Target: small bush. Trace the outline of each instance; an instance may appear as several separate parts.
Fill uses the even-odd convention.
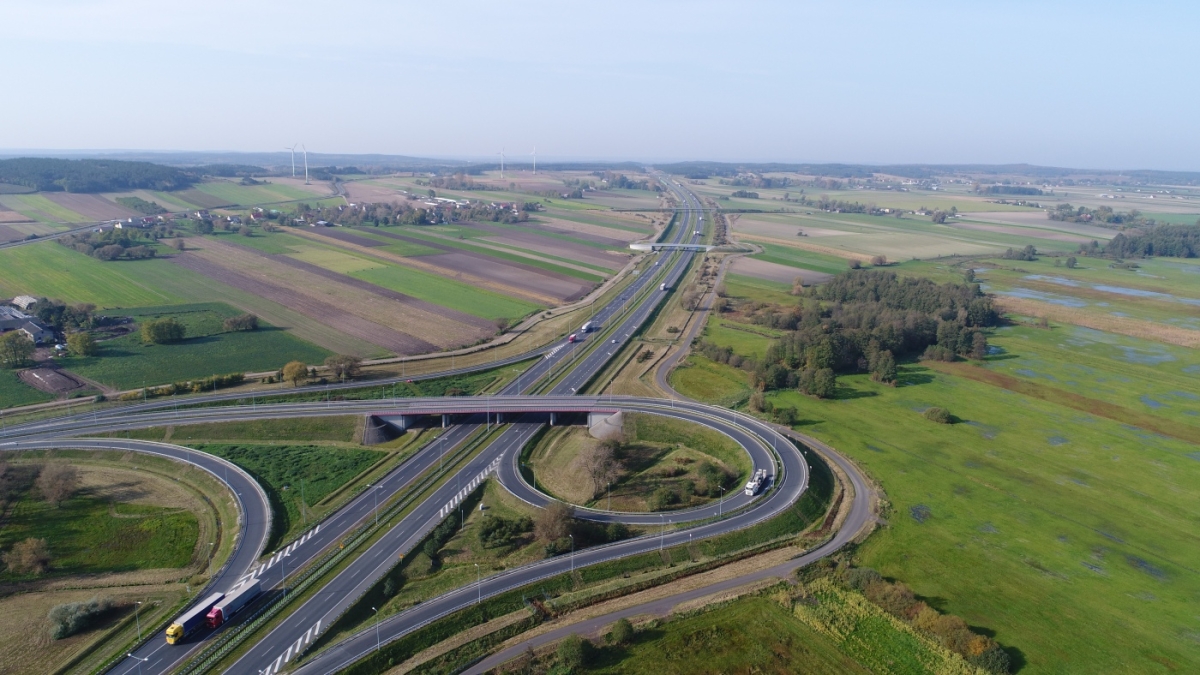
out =
[[[56,640],[65,638],[83,631],[94,625],[104,615],[114,608],[114,604],[111,598],[94,598],[88,601],[62,604],[51,609],[48,616],[51,622],[51,637]]]
[[[924,418],[939,424],[949,424],[953,423],[953,417],[946,409],[939,407],[931,407],[923,413]]]
[[[632,641],[634,634],[634,630],[630,621],[625,618],[621,618],[614,623],[610,633],[612,643],[619,645],[625,645]]]

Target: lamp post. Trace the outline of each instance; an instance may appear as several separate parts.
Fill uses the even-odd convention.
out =
[[[571,572],[573,575],[574,567],[574,541],[573,534],[569,534],[571,542],[571,551],[570,558]]]
[[[375,625],[377,637],[377,645],[376,652],[380,651],[381,642],[380,644],[379,623],[378,611],[376,607],[372,607],[372,609],[375,613]]]
[[[660,521],[661,525],[660,536],[660,553],[663,549],[663,545],[665,537],[665,516],[660,513]]]
[[[475,563],[477,574],[477,605],[481,603],[481,575],[479,565],[478,563]]]
[[[131,653],[127,653],[127,657],[128,656],[138,661],[138,671],[140,675],[142,671],[142,662],[148,662],[149,659],[147,658],[144,659],[136,656]]]
[[[142,633],[140,628],[140,624],[139,609],[142,602],[138,600],[135,604],[135,621],[137,625],[139,643],[142,638]]]

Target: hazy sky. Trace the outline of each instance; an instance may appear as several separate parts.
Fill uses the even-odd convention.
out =
[[[1064,2],[1060,1],[848,2],[674,2],[324,1],[0,0],[0,148],[274,151],[300,141],[313,151],[483,158],[505,149],[513,159],[537,146],[539,160],[582,158],[661,160],[680,159],[873,162],[1023,162],[1074,167],[1200,169],[1200,102],[1195,45],[1200,22],[1200,2]]]

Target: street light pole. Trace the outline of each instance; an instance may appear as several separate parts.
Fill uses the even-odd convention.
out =
[[[571,542],[571,555],[570,560],[571,568],[571,572],[573,575],[574,567],[574,541],[573,534],[569,534]]]
[[[375,625],[377,637],[377,646],[376,653],[380,650],[381,645],[380,640],[379,627],[379,623],[378,610],[374,607],[371,608],[375,613]]]
[[[661,527],[660,534],[660,553],[663,549],[663,545],[665,537],[665,517],[661,513],[660,516]]]
[[[477,605],[481,603],[481,580],[479,564],[475,563],[477,574]]]
[[[721,490],[721,498],[719,502],[719,517],[723,517],[723,502],[725,494],[726,488],[723,486],[719,486]]]
[[[137,626],[139,641],[140,642],[142,638],[142,633],[140,628],[140,624],[139,609],[142,602],[138,600],[135,604],[135,619]]]
[[[142,663],[149,660],[148,658],[144,659],[136,656],[131,653],[127,653],[127,657],[128,656],[138,661],[138,669],[139,675],[142,673]]]

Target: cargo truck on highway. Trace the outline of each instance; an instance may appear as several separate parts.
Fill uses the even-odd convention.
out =
[[[206,616],[206,621],[209,628],[217,628],[259,595],[261,591],[260,581],[254,580],[246,583],[231,592],[213,606]]]
[[[172,622],[166,632],[166,643],[173,645],[178,643],[201,627],[205,625],[208,612],[225,597],[223,593],[214,593]]]
[[[660,284],[660,291],[666,291],[667,289],[667,285],[665,282]]]
[[[748,496],[754,496],[761,490],[767,478],[767,471],[764,469],[759,469],[746,484],[744,492]]]
[[[584,323],[580,330],[581,333],[589,333],[593,331],[596,327],[593,321],[589,321]]]

